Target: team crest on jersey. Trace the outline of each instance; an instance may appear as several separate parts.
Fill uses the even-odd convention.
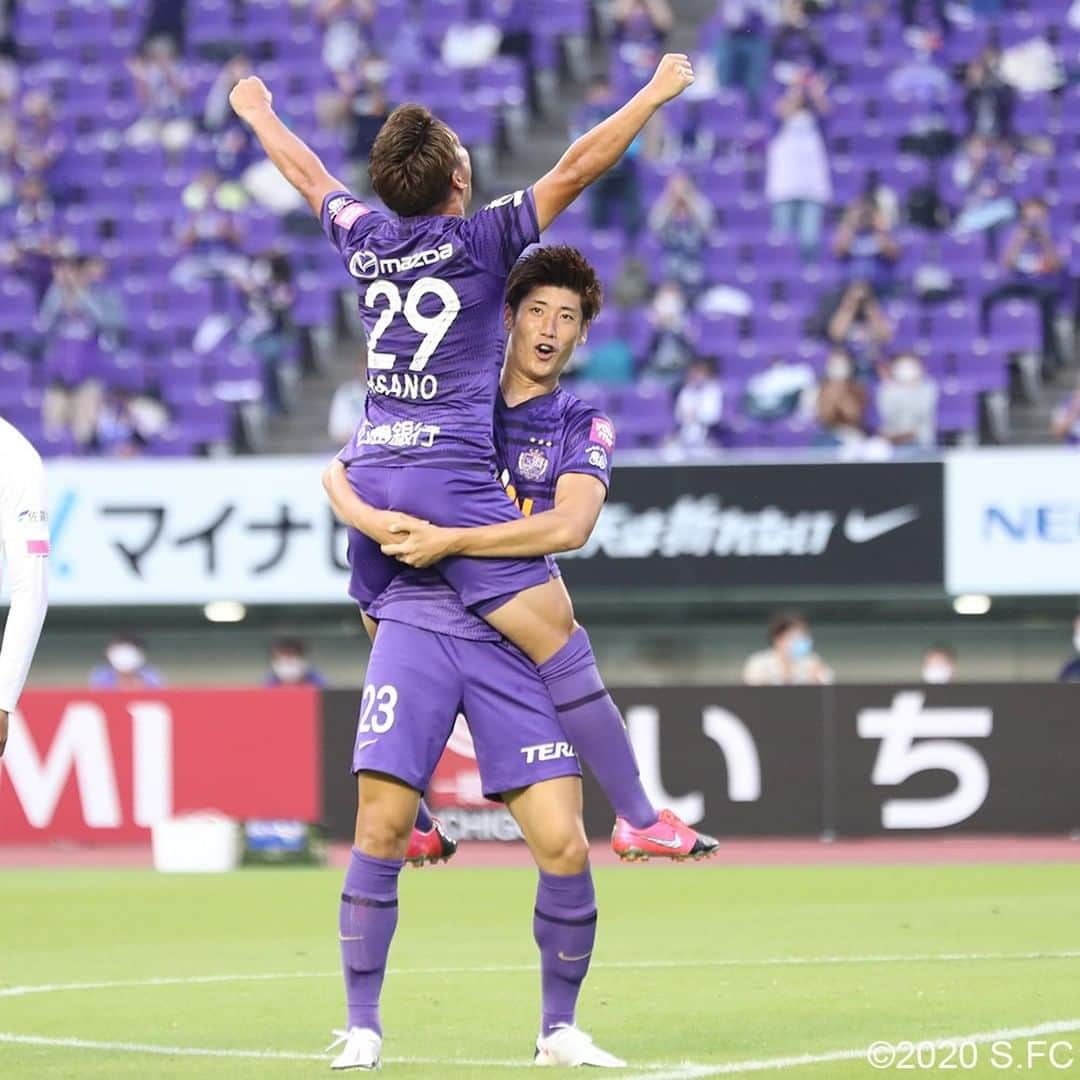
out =
[[[599,446],[592,446],[588,448],[586,456],[589,464],[598,469],[607,470],[608,460],[605,450]]]
[[[538,482],[544,478],[548,469],[549,461],[544,451],[533,446],[520,453],[518,460],[518,471],[521,476],[531,481]]]

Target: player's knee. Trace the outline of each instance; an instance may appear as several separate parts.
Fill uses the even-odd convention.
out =
[[[545,872],[565,876],[583,872],[588,864],[589,846],[582,827],[575,826],[554,833],[545,838],[538,860]]]
[[[354,839],[355,846],[366,855],[376,858],[389,860],[403,858],[408,846],[411,829],[410,823],[397,822],[377,814],[361,813],[357,818]]]

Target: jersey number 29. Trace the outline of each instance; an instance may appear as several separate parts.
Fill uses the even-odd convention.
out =
[[[372,370],[388,370],[394,367],[397,358],[393,353],[378,352],[379,340],[389,327],[396,315],[403,314],[410,327],[423,337],[410,362],[409,371],[423,371],[434,352],[450,328],[461,309],[460,299],[452,286],[441,279],[426,277],[416,281],[408,291],[403,300],[401,292],[393,282],[383,279],[373,282],[366,291],[363,302],[367,308],[375,309],[382,298],[386,304],[372,330],[368,342],[368,368]],[[435,315],[425,315],[420,312],[420,303],[427,295],[436,295],[444,305]]]

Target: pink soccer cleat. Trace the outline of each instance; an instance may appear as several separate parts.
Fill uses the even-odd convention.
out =
[[[432,818],[432,828],[426,832],[413,828],[404,862],[420,867],[429,863],[447,862],[456,853],[458,844],[444,830],[440,821],[436,818]]]
[[[662,810],[656,823],[646,828],[636,829],[624,818],[617,818],[612,837],[612,847],[621,859],[629,861],[646,860],[653,857],[683,860],[690,858],[699,860],[715,854],[720,844],[715,838],[699,833],[688,826],[670,810]]]

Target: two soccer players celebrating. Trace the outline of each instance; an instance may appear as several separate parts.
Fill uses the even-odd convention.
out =
[[[359,785],[355,843],[339,911],[349,1024],[333,1068],[377,1068],[382,1054],[378,1002],[397,915],[397,879],[410,843],[449,848],[420,800],[461,708],[469,720],[486,794],[503,799],[519,824],[540,871],[534,922],[542,975],[542,1021],[535,1062],[547,1065],[621,1065],[574,1025],[575,1006],[596,937],[596,905],[582,820],[579,756],[592,768],[618,815],[612,844],[622,857],[703,857],[718,845],[652,805],[641,785],[625,727],[599,676],[587,634],[579,625],[551,554],[584,544],[606,499],[615,435],[611,421],[558,387],[559,376],[601,306],[594,270],[573,248],[549,248],[519,257],[584,189],[617,162],[656,110],[693,83],[692,67],[685,55],[664,56],[651,81],[624,106],[575,142],[552,170],[528,189],[497,200],[466,220],[471,191],[470,157],[453,132],[421,106],[403,105],[390,115],[371,151],[372,187],[392,214],[373,209],[351,195],[273,112],[270,93],[258,79],[243,79],[231,93],[232,106],[252,127],[271,160],[313,208],[358,286],[368,346],[369,391],[362,425],[323,477],[332,505],[349,527],[350,595],[357,600],[375,640],[365,682],[353,762]]]

